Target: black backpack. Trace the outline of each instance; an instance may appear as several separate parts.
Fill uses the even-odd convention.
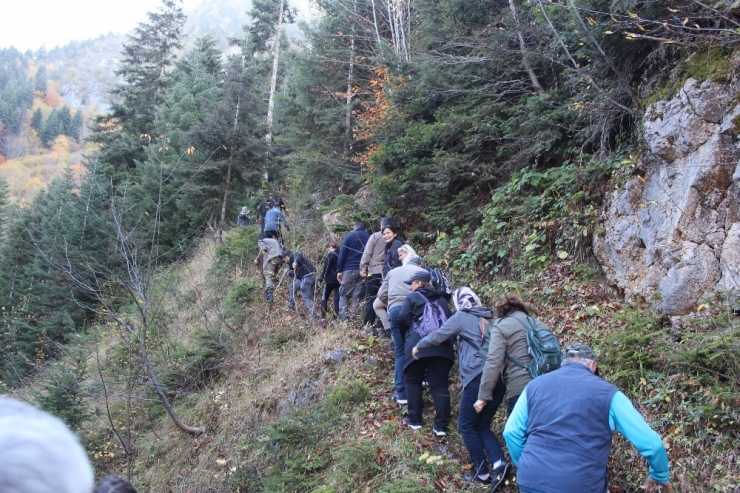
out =
[[[531,360],[530,365],[526,366],[507,352],[506,356],[519,367],[528,371],[532,379],[560,368],[563,358],[562,350],[556,335],[543,324],[538,325],[537,320],[527,315],[525,323],[520,318],[515,318],[526,328],[526,340]]]
[[[444,297],[449,300],[452,294],[451,284],[444,274],[440,269],[436,269],[428,266],[424,268],[430,273],[431,279],[432,289],[434,293]]]

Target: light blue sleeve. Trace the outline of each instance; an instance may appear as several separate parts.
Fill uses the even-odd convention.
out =
[[[668,483],[670,471],[667,454],[661,438],[647,423],[641,414],[636,410],[631,402],[623,393],[618,391],[611,400],[609,417],[611,430],[616,430],[632,443],[641,455],[647,459],[649,466],[649,476],[659,483]]]
[[[518,465],[527,437],[526,435],[528,418],[528,410],[526,389],[521,393],[511,414],[507,420],[503,434],[509,453],[515,465]]]

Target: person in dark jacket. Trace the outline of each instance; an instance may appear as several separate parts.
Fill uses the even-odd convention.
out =
[[[266,214],[272,207],[272,200],[268,199],[261,201],[260,203],[256,208],[257,220],[261,225],[261,232],[265,232],[265,218]]]
[[[316,278],[317,271],[311,261],[299,252],[287,251],[283,253],[283,260],[289,267],[289,276],[294,277],[289,293],[289,308],[295,311],[295,292],[300,290],[304,303],[312,316],[318,318],[314,311],[314,302],[313,302]]]
[[[436,347],[452,338],[457,337],[459,373],[463,388],[460,402],[458,428],[473,463],[473,471],[465,480],[476,480],[485,484],[494,482],[490,491],[496,491],[504,481],[509,468],[500,443],[491,429],[491,424],[495,414],[505,395],[505,385],[501,381],[495,388],[492,400],[485,408],[484,412],[478,413],[474,407],[478,394],[485,362],[480,354],[479,349],[483,343],[482,326],[493,318],[493,311],[482,305],[477,295],[469,287],[460,287],[453,293],[453,300],[457,311],[437,330],[420,340],[413,349],[412,354],[415,358],[423,357],[429,348]]]
[[[329,297],[333,292],[333,304],[334,318],[339,314],[339,284],[337,277],[338,246],[335,240],[331,240],[328,245],[326,254],[323,261],[323,268],[320,278],[323,282],[322,296],[321,301],[321,311],[322,323],[325,323],[326,319],[327,306]]]
[[[401,266],[402,262],[399,256],[398,249],[403,246],[404,242],[398,236],[395,227],[392,225],[387,225],[382,229],[382,233],[385,244],[385,259],[382,274],[384,279],[391,269]]]
[[[339,319],[343,321],[347,319],[349,310],[349,318],[353,319],[358,313],[363,286],[363,280],[360,274],[360,264],[362,255],[369,236],[362,222],[356,222],[352,231],[344,237],[340,250],[337,265],[337,276],[340,286]],[[351,310],[349,307],[351,300]]]
[[[387,226],[392,226],[394,222],[389,218],[385,217],[381,219],[379,231],[372,233],[365,245],[360,264],[360,274],[365,280],[365,315],[363,321],[363,326],[373,327],[377,328],[379,319],[385,335],[389,334],[389,323],[386,311],[377,312],[374,308],[374,303],[379,289],[384,278],[383,268],[386,256],[386,243],[383,237],[383,229]]]
[[[404,299],[396,320],[396,324],[404,336],[405,344],[404,376],[408,409],[408,417],[403,420],[404,424],[415,431],[422,427],[423,400],[422,395],[422,380],[426,378],[428,382],[435,408],[434,434],[438,436],[446,435],[451,413],[450,393],[448,389],[450,372],[455,358],[452,340],[448,340],[437,346],[430,347],[416,360],[413,355],[413,349],[422,338],[413,327],[414,322],[419,322],[422,318],[427,300],[437,302],[447,317],[451,315],[447,302],[432,290],[431,277],[427,271],[420,269],[403,282],[410,285],[412,292]]]
[[[245,226],[251,224],[251,221],[248,214],[248,209],[245,205],[244,207],[242,207],[240,212],[237,217],[237,225],[240,226]]]

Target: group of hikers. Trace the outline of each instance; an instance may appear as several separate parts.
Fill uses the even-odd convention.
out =
[[[395,356],[393,400],[409,409],[402,425],[415,431],[423,428],[423,387],[428,386],[434,406],[433,435],[446,437],[451,419],[449,375],[456,358],[463,388],[458,411],[458,429],[472,461],[472,469],[463,479],[491,485],[491,492],[500,488],[511,471],[500,442],[490,427],[498,408],[505,400],[508,417],[503,434],[511,459],[517,467],[517,486],[522,493],[607,492],[607,464],[614,429],[626,437],[649,462],[649,475],[642,488],[672,493],[667,454],[661,439],[623,393],[600,377],[596,352],[585,343],[572,343],[561,352],[557,345],[558,363],[545,370],[532,355],[533,334],[540,330],[552,334],[543,322],[531,316],[527,303],[516,294],[501,295],[492,309],[485,306],[471,287],[461,287],[452,292],[443,273],[426,265],[413,248],[402,240],[391,218],[382,218],[379,231],[369,234],[359,221],[340,243],[329,241],[320,276],[311,261],[299,252],[286,251],[278,238],[281,225],[288,227],[284,217],[275,206],[265,214],[256,262],[262,261],[266,300],[272,304],[279,268],[285,263],[293,280],[289,290],[289,308],[296,309],[295,297],[299,291],[309,314],[322,326],[326,323],[328,298],[333,294],[333,313],[344,326],[355,320],[362,308],[362,325],[386,337],[390,335]],[[317,279],[323,282],[320,316],[315,309],[314,298]]]

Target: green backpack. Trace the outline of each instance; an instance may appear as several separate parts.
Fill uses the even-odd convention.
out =
[[[562,350],[556,335],[543,324],[538,327],[537,320],[527,315],[525,324],[521,319],[515,318],[526,328],[526,340],[531,360],[530,365],[526,366],[507,352],[506,356],[519,367],[528,371],[532,379],[560,368],[563,358]]]

